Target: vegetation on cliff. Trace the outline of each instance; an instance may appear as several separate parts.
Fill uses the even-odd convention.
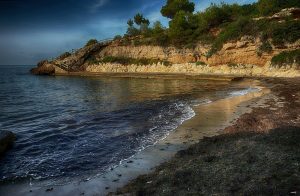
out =
[[[128,21],[128,28],[127,32],[122,38],[118,36],[121,41],[121,44],[128,45],[132,44],[137,45],[162,45],[160,46],[172,45],[178,47],[194,47],[198,43],[211,44],[211,49],[207,54],[208,58],[221,49],[224,43],[230,41],[234,41],[246,35],[258,37],[263,41],[263,44],[258,52],[258,55],[272,50],[272,44],[275,46],[281,46],[287,43],[292,43],[300,38],[300,21],[296,20],[292,17],[286,16],[281,20],[271,20],[266,16],[270,16],[285,8],[296,7],[300,7],[300,2],[292,0],[260,0],[256,3],[244,5],[232,4],[231,5],[223,3],[219,4],[211,4],[208,8],[201,12],[195,12],[195,4],[186,0],[168,0],[161,10],[162,15],[170,19],[168,28],[162,26],[159,21],[154,22],[151,27],[149,20],[139,13]]]
[[[272,66],[276,67],[280,67],[288,65],[292,65],[297,66],[298,70],[300,67],[300,49],[296,49],[298,50],[288,51],[281,52],[280,54],[279,54],[273,57],[271,61],[272,65]]]
[[[124,65],[133,64],[142,65],[147,64],[151,64],[164,61],[163,64],[168,66],[168,61],[174,63],[195,63],[201,65],[196,61],[201,61],[205,64],[213,65],[230,64],[245,64],[262,66],[269,62],[273,56],[279,52],[298,49],[300,37],[300,1],[290,0],[260,0],[256,3],[243,5],[235,4],[212,4],[207,8],[200,12],[195,11],[195,4],[187,0],[167,0],[165,5],[161,8],[161,14],[169,19],[169,26],[165,28],[159,20],[152,23],[141,13],[136,14],[133,18],[127,21],[128,28],[126,33],[122,36],[118,35],[111,41],[98,42],[96,39],[89,40],[83,48],[71,52],[67,52],[50,62],[52,66],[45,66],[32,71],[39,74],[45,72],[53,74],[52,67],[57,66],[66,71],[73,71],[84,70],[87,65],[103,63],[104,62],[124,64]],[[142,46],[142,45],[160,49],[153,51],[153,55],[145,53],[141,55],[140,51],[133,52],[131,46]],[[292,62],[289,57],[284,59],[282,55],[273,59],[272,65],[278,67],[279,62],[286,64]],[[107,46],[111,46],[109,50],[117,46],[115,53],[108,51],[102,54],[99,52]],[[293,53],[296,55],[293,59],[299,59],[299,53]],[[299,62],[294,60],[295,66],[299,68]],[[134,53],[136,59],[128,58],[133,56],[128,53]],[[118,47],[128,51],[124,54]],[[158,60],[158,56],[164,58]],[[288,56],[284,52],[283,56]],[[198,47],[200,45],[204,47]]]
[[[85,46],[90,46],[95,44],[99,42],[95,39],[90,39],[86,44]]]

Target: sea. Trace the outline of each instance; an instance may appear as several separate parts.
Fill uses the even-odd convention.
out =
[[[256,89],[238,87],[227,81],[215,81],[211,80],[162,78],[157,79],[129,78],[95,77],[63,76],[35,76],[28,72],[34,65],[1,65],[0,70],[0,131],[5,130],[11,131],[16,134],[17,139],[13,148],[0,158],[0,184],[23,182],[21,181],[40,182],[46,181],[56,185],[81,180],[105,173],[118,165],[124,160],[165,138],[181,124],[195,115],[193,107],[203,104],[209,104],[217,100],[232,96],[239,96]]]

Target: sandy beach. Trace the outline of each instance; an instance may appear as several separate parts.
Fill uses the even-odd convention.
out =
[[[300,123],[299,112],[299,91],[300,87],[299,78],[281,79],[268,78],[270,79],[262,79],[263,83],[271,89],[270,93],[257,99],[244,102],[238,106],[244,109],[254,107],[253,109],[243,114],[231,125],[225,128],[221,135],[211,137],[207,137],[185,150],[180,151],[173,159],[157,167],[155,171],[148,175],[141,176],[111,195],[127,194],[132,195],[155,195],[159,194],[168,195],[184,195],[188,194],[219,195],[255,195],[259,194],[268,195],[283,195],[287,194],[294,195],[298,195],[300,186],[299,175],[299,127]]]

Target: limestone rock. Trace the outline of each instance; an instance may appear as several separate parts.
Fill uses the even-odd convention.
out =
[[[55,67],[50,63],[46,60],[42,60],[44,61],[39,62],[36,68],[33,68],[29,71],[33,74],[38,75],[53,75],[55,72]]]

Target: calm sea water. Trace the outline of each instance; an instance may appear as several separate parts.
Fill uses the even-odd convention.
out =
[[[217,82],[198,80],[152,79],[108,78],[80,77],[58,77],[36,76],[30,75],[28,71],[32,66],[0,66],[0,130],[11,130],[17,135],[17,140],[13,149],[8,152],[0,161],[0,183],[31,179],[41,181],[66,182],[73,179],[82,179],[102,173],[119,164],[120,161],[129,157],[160,140],[182,123],[194,115],[192,105],[203,104],[244,90],[228,86],[227,82]]]

